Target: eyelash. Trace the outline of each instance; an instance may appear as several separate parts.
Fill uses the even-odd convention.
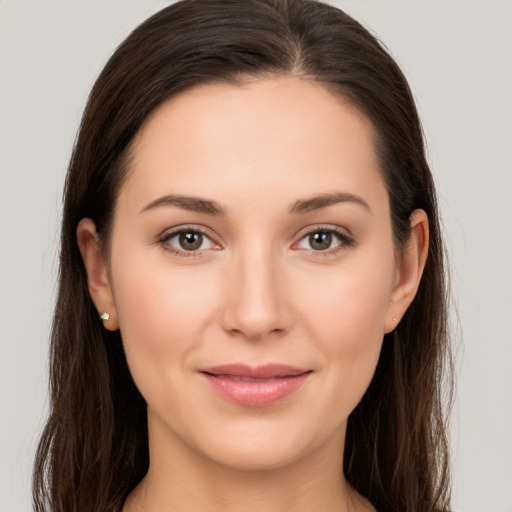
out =
[[[164,247],[164,249],[172,253],[181,257],[196,257],[201,256],[204,250],[189,251],[176,249],[168,244],[169,240],[183,233],[197,233],[210,240],[212,239],[207,233],[200,229],[195,227],[183,227],[176,230],[165,234],[159,238],[158,242]]]
[[[308,250],[315,256],[324,257],[334,255],[343,250],[355,246],[356,242],[353,236],[350,235],[336,227],[330,226],[318,225],[313,229],[304,234],[300,239],[299,242],[315,233],[330,233],[335,235],[339,241],[339,245],[327,250],[316,250],[312,249]]]
[[[340,251],[347,248],[353,247],[356,243],[354,238],[341,230],[331,226],[325,226],[319,225],[306,233],[301,237],[298,243],[308,237],[315,233],[330,233],[335,235],[339,241],[339,245],[327,250],[318,250],[310,249],[309,251],[316,256],[330,256],[336,254]],[[174,248],[168,244],[169,240],[183,233],[196,233],[201,235],[214,243],[206,232],[196,227],[183,227],[174,231],[165,234],[158,239],[158,242],[168,251],[181,257],[196,257],[201,256],[206,249],[193,251],[179,250]]]

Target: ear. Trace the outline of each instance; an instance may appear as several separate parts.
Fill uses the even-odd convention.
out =
[[[99,241],[94,222],[88,218],[84,218],[80,222],[77,228],[77,240],[86,271],[87,275],[89,293],[98,311],[98,316],[103,313],[108,313],[109,317],[108,320],[103,320],[103,324],[106,329],[113,331],[118,329],[118,318],[107,269],[107,264],[99,244]]]
[[[387,333],[391,332],[397,325],[416,295],[426,262],[428,253],[429,241],[429,234],[428,217],[424,210],[418,209],[413,211],[410,217],[411,230],[409,239],[406,243],[403,250],[399,264],[397,267],[395,279],[386,314],[384,332]]]

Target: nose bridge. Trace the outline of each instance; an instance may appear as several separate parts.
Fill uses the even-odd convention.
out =
[[[253,240],[250,244],[242,246],[234,251],[228,278],[229,290],[224,312],[224,328],[232,332],[239,332],[249,339],[259,339],[270,333],[284,331],[287,327],[287,317],[284,298],[281,286],[283,277],[279,270],[280,264],[279,260],[270,243],[261,241]]]

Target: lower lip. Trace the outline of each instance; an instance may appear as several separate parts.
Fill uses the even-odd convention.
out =
[[[307,372],[299,375],[272,378],[250,381],[245,381],[237,380],[224,376],[215,376],[210,374],[204,373],[203,374],[215,391],[225,398],[240,405],[258,407],[269,405],[278,401],[300,388],[309,376],[311,372]]]

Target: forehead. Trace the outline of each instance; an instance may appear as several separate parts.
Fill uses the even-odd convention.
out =
[[[330,92],[319,84],[290,77],[250,81],[241,85],[207,84],[194,87],[167,100],[150,115],[140,130],[134,142],[131,163],[124,187],[128,193],[136,189],[139,201],[148,201],[164,193],[188,193],[208,197],[212,195],[212,187],[226,198],[243,194],[251,197],[262,187],[277,200],[338,190],[340,187],[357,194],[383,186],[373,142],[373,130],[370,122],[346,101]]]

